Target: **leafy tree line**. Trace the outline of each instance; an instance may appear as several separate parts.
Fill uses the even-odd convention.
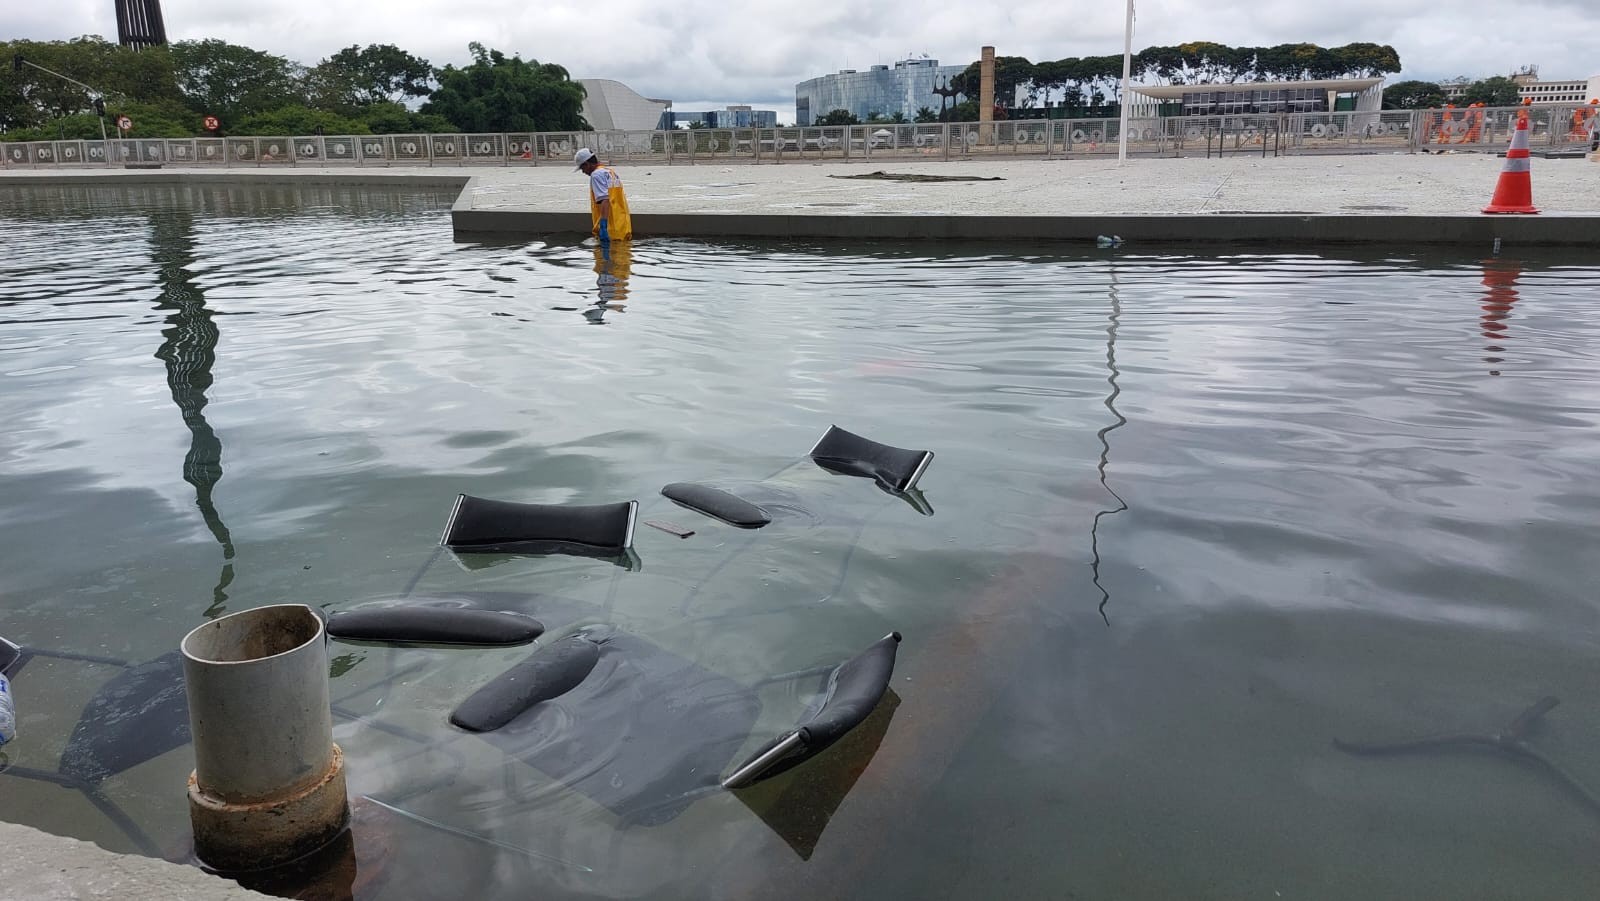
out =
[[[1384,89],[1384,107],[1392,109],[1411,109],[1443,107],[1448,103],[1464,106],[1474,103],[1482,103],[1488,106],[1514,106],[1520,102],[1520,89],[1513,80],[1504,76],[1495,76],[1468,83],[1460,97],[1448,100],[1443,86],[1435,82],[1415,80],[1402,81]]]
[[[309,67],[283,57],[218,40],[185,41],[161,47],[133,51],[94,35],[66,41],[0,41],[0,140],[99,139],[102,127],[88,91],[34,67],[38,65],[103,91],[107,117],[127,116],[134,121],[133,137],[185,137],[204,135],[204,117],[217,116],[226,135],[386,134],[426,132],[499,132],[586,129],[580,113],[585,91],[561,66],[513,57],[472,42],[470,65],[438,67],[393,45],[350,46]],[[427,98],[415,112],[406,102]]]
[[[1392,46],[1358,42],[1330,49],[1309,43],[1285,44],[1268,47],[1235,47],[1209,42],[1193,42],[1172,46],[1151,46],[1132,57],[1130,78],[1143,84],[1230,84],[1257,81],[1283,81],[1380,76],[1401,70],[1400,58]],[[995,97],[1003,103],[1020,96],[1027,107],[1050,106],[1053,101],[1070,109],[1087,110],[1101,107],[1119,97],[1124,58],[1119,55],[1077,57],[1034,63],[1024,57],[996,56]],[[980,62],[973,62],[950,83],[968,99],[956,106],[955,119],[976,118],[976,98],[979,92]]]

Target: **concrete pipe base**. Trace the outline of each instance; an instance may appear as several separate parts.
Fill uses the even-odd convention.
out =
[[[329,770],[309,787],[275,798],[249,803],[226,802],[200,789],[194,773],[188,779],[188,800],[197,857],[206,865],[222,873],[250,872],[278,866],[312,853],[336,838],[348,823],[348,808],[342,750],[334,743]]]

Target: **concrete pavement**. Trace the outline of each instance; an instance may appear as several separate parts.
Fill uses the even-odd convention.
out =
[[[1586,160],[1535,160],[1532,193],[1544,212],[1536,216],[1487,216],[1480,213],[1494,192],[1503,160],[1482,154],[1396,155],[1209,159],[1045,160],[751,166],[617,167],[626,185],[637,235],[696,235],[709,237],[1090,239],[1105,233],[1145,242],[1395,243],[1490,243],[1496,237],[1528,243],[1600,245],[1600,165]],[[543,169],[482,171],[466,187],[453,210],[456,233],[518,236],[589,230],[581,175]],[[880,171],[894,175],[1001,179],[929,182],[848,178]]]
[[[196,868],[147,857],[113,853],[90,843],[52,835],[26,826],[0,822],[0,899],[7,901],[172,901],[268,901],[269,896],[241,888],[237,883],[212,876]]]

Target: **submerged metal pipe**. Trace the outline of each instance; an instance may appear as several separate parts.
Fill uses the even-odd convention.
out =
[[[204,863],[223,871],[248,871],[276,866],[318,849],[344,830],[348,817],[342,751],[333,744],[326,640],[322,619],[306,605],[277,605],[241,612],[205,624],[191,631],[181,642],[196,763],[187,791],[197,854]]]

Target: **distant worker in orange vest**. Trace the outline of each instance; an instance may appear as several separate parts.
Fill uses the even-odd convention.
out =
[[[1436,139],[1437,143],[1445,144],[1449,143],[1449,136],[1455,131],[1455,120],[1453,112],[1456,108],[1455,104],[1447,103],[1445,109],[1441,114],[1439,131]]]
[[[575,155],[576,168],[590,178],[590,202],[594,234],[602,244],[608,244],[613,240],[626,241],[632,238],[631,217],[620,176],[610,166],[601,166],[595,153],[587,148],[580,148]]]
[[[1575,139],[1580,141],[1586,139],[1588,134],[1588,120],[1593,114],[1594,110],[1593,106],[1574,108],[1571,117],[1571,125],[1568,136],[1569,141]]]
[[[1481,128],[1484,116],[1482,109],[1485,105],[1481,102],[1475,102],[1468,105],[1463,117],[1463,136],[1456,142],[1460,144],[1477,142],[1481,136]]]
[[[1600,152],[1600,99],[1592,99],[1588,124],[1588,131],[1591,153]]]

